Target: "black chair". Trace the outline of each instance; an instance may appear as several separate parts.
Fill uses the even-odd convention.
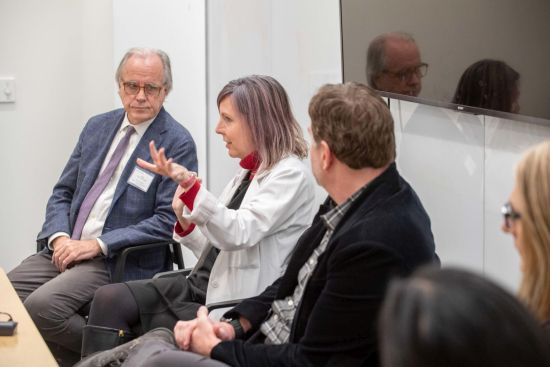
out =
[[[128,256],[136,252],[142,251],[165,246],[169,246],[170,250],[170,255],[172,259],[172,263],[176,265],[178,269],[184,269],[184,262],[180,244],[177,242],[172,240],[170,241],[159,242],[153,243],[133,246],[124,248],[120,254],[115,265],[115,269],[114,273],[112,277],[112,282],[117,283],[122,281]]]
[[[117,283],[122,282],[128,256],[137,252],[165,246],[169,246],[172,263],[176,265],[178,269],[184,269],[184,262],[180,244],[178,242],[171,240],[157,242],[127,247],[122,250],[119,257],[116,262],[114,274],[112,276],[112,282]],[[37,241],[37,252],[43,250],[47,245],[47,241]]]
[[[162,278],[170,278],[175,276],[179,274],[182,274],[187,277],[191,272],[193,268],[179,268],[178,270],[174,270],[162,272],[160,272],[154,275],[153,279]]]

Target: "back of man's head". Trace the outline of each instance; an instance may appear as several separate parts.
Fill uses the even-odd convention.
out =
[[[394,161],[396,156],[395,147],[394,126],[392,117],[388,107],[375,91],[363,84],[350,82],[343,84],[328,84],[322,87],[312,99],[309,105],[309,113],[311,120],[311,127],[313,138],[316,142],[325,141],[336,158],[352,169],[373,168],[381,168]]]

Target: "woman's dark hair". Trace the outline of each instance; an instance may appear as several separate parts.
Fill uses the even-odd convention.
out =
[[[486,59],[476,62],[467,68],[462,75],[457,86],[452,103],[507,112],[518,112],[517,103],[517,99],[519,95],[519,84],[520,74],[504,62],[496,60]]]
[[[382,363],[383,367],[428,367],[432,366],[461,367],[491,367],[550,366],[550,345],[543,330],[523,305],[513,296],[492,282],[482,277],[462,270],[448,269],[423,268],[413,274],[411,278],[394,281],[390,286],[381,312],[379,325]]]

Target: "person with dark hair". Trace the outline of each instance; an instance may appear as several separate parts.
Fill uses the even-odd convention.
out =
[[[377,90],[418,97],[422,88],[422,78],[427,74],[428,64],[422,62],[418,45],[412,35],[404,32],[390,32],[379,35],[371,41],[367,50],[366,74],[368,85]]]
[[[408,274],[422,264],[438,262],[428,216],[413,189],[398,173],[395,162],[395,143],[393,119],[387,106],[374,90],[362,84],[324,85],[311,100],[309,109],[312,144],[310,150],[312,170],[317,181],[329,194],[310,227],[298,241],[283,275],[258,296],[247,299],[225,314],[222,321],[209,320],[206,307],[200,307],[195,320],[178,322],[174,330],[176,344],[168,351],[164,346],[148,358],[143,357],[138,365],[149,366],[378,366],[376,327],[377,316],[388,282],[394,277]],[[142,340],[137,339],[108,353],[113,357],[123,357],[137,350],[148,350],[156,337],[146,334]],[[108,361],[107,355],[101,353],[82,362],[81,366],[93,366],[95,361]],[[157,330],[153,333],[166,335],[162,339],[170,344],[170,332]]]
[[[525,302],[541,323],[545,323],[545,327],[550,330],[550,192],[550,141],[545,141],[526,151],[517,166],[515,184],[508,201],[502,208],[504,219],[502,227],[503,231],[513,236],[515,245],[520,256],[522,277],[518,296]]]
[[[100,288],[95,294],[90,313],[88,325],[84,329],[82,356],[112,348],[132,337],[132,332],[142,333],[157,327],[173,328],[177,321],[193,319],[200,305],[257,295],[282,274],[284,263],[299,237],[307,227],[313,215],[314,185],[311,175],[302,161],[307,155],[307,146],[300,127],[294,117],[286,91],[273,77],[254,75],[231,81],[219,93],[217,101],[220,115],[216,130],[223,138],[230,156],[239,159],[241,168],[218,199],[207,190],[194,173],[166,158],[164,149],[157,150],[152,141],[150,147],[153,163],[138,160],[139,166],[179,183],[172,204],[177,217],[174,238],[192,250],[199,259],[188,278],[181,274],[175,277],[113,284]]]
[[[462,270],[448,268],[444,269],[424,268],[416,272],[408,279],[395,280],[390,286],[381,312],[379,325],[381,358],[382,367],[465,367],[523,367],[550,366],[550,350],[547,337],[526,308],[515,297],[485,278]]]
[[[457,104],[494,110],[513,113],[519,113],[520,108],[518,100],[519,98],[519,84],[520,74],[504,62],[497,60],[485,59],[476,62],[467,68],[462,75],[457,86],[452,103]]]
[[[172,87],[171,61],[163,50],[144,48],[132,48],[123,57],[116,72],[115,80],[123,107],[91,118],[83,129],[76,145],[48,201],[44,223],[37,239],[38,245],[43,247],[42,251],[25,259],[21,264],[8,273],[8,277],[42,335],[60,364],[71,365],[80,357],[81,336],[86,320],[78,311],[90,302],[96,289],[110,282],[122,249],[132,246],[170,240],[175,216],[169,205],[177,185],[169,178],[157,177],[136,167],[136,158],[151,159],[148,147],[149,141],[153,139],[163,145],[175,161],[194,170],[198,169],[195,144],[189,132],[164,109],[163,104]],[[124,280],[151,278],[156,272],[168,270],[172,264],[169,250],[165,247],[135,252],[126,262]]]

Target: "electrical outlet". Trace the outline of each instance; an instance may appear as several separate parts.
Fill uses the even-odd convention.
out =
[[[0,77],[0,103],[14,103],[15,101],[15,78],[13,77]]]

